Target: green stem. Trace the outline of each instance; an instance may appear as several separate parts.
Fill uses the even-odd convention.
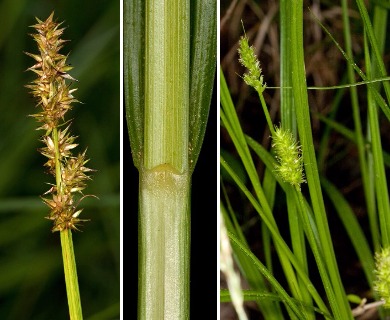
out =
[[[388,214],[390,210],[390,206],[388,188],[383,157],[383,150],[382,146],[380,124],[377,105],[371,91],[369,91],[367,100],[368,104],[368,126],[369,130],[368,137],[371,142],[372,149],[369,154],[370,164],[373,164],[373,179],[371,180],[375,185],[375,191],[376,195],[381,237],[381,244],[384,248],[390,245],[390,222]],[[374,53],[377,51],[382,57],[384,50],[384,46],[386,39],[386,29],[388,12],[382,8],[375,5],[373,23],[373,30],[377,41],[370,39],[372,46],[376,43],[376,47],[371,48]],[[365,44],[365,50],[367,70],[367,74],[368,78],[374,79],[381,76],[380,66],[382,62],[377,60],[379,55],[371,54],[371,64],[368,60],[370,57],[368,44]],[[380,91],[380,84],[378,83],[372,86]],[[366,41],[367,43],[367,37],[365,37]]]
[[[190,39],[189,0],[183,1],[171,0],[164,1],[150,0],[146,2],[146,47],[145,70],[145,141],[144,168],[150,169],[165,163],[169,164],[181,173],[188,171],[188,141],[189,131],[188,127],[189,109],[189,67]]]
[[[299,212],[303,212],[301,208],[299,208],[299,204],[295,201],[294,196],[294,188],[289,186],[286,190],[286,199],[288,212],[289,228],[291,235],[291,242],[294,255],[295,255],[300,262],[304,271],[308,274],[307,248],[305,242],[303,222],[299,217]],[[299,286],[299,290],[301,291],[303,301],[308,305],[313,305],[312,299],[306,285],[302,279],[298,279]],[[311,310],[307,309],[305,313],[308,319],[314,319],[314,314]]]
[[[312,202],[314,215],[318,230],[322,254],[327,270],[321,276],[325,283],[325,276],[329,275],[332,287],[324,287],[330,298],[334,296],[336,298],[329,301],[334,314],[335,319],[352,319],[352,316],[341,279],[335,255],[325,209],[319,178],[312,133],[308,100],[305,69],[304,62],[303,37],[303,0],[293,0],[291,20],[291,43],[293,44],[291,55],[292,75],[293,93],[296,109],[296,114],[299,134],[310,196]]]
[[[72,234],[70,229],[66,229],[60,232],[62,250],[64,269],[66,286],[68,302],[70,318],[72,320],[83,320],[82,311],[79,290],[77,272],[75,259],[73,247]]]
[[[268,125],[272,136],[276,135],[275,134],[275,129],[271,119],[271,117],[268,110],[265,100],[262,93],[259,93],[259,98],[265,115],[266,119]]]
[[[189,263],[190,241],[190,216],[189,203],[190,187],[188,175],[178,174],[170,165],[161,165],[154,169],[141,171],[140,182],[139,248],[139,294],[138,319],[158,319],[174,320],[189,319]]]
[[[156,0],[147,0],[145,8],[145,109],[143,162],[140,169],[139,248],[139,288],[138,319],[174,320],[189,319],[189,290],[190,216],[190,181],[188,152],[189,148],[189,74],[190,40],[190,13],[189,1],[168,0],[163,2]]]
[[[364,192],[368,215],[373,245],[375,251],[379,250],[380,247],[378,223],[376,214],[375,193],[370,179],[366,155],[366,147],[364,139],[360,115],[358,96],[358,92],[356,87],[350,87],[350,92],[355,130],[356,142],[357,145]],[[348,11],[348,4],[346,0],[342,0],[344,33],[346,52],[350,57],[353,57],[352,44]],[[353,67],[351,64],[347,64],[348,78],[350,84],[355,83],[355,75]]]
[[[73,247],[72,234],[70,229],[63,229],[60,233],[62,252],[66,287],[70,318],[72,320],[79,320],[83,319],[79,289],[78,282],[77,271]],[[52,134],[53,141],[55,149],[56,178],[57,194],[62,194],[61,164],[60,159],[60,155],[58,143],[58,132],[57,128],[54,128]]]
[[[286,88],[292,87],[292,68],[290,60],[291,32],[290,27],[292,2],[289,0],[282,0],[280,3],[280,71],[280,85],[281,89],[280,93],[281,107],[280,105],[281,124],[283,128],[292,132],[296,137],[297,133],[297,126],[295,116],[295,108],[292,90]]]

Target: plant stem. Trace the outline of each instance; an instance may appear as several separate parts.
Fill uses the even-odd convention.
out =
[[[296,136],[297,130],[297,126],[295,116],[295,109],[292,90],[286,89],[292,86],[292,67],[290,61],[290,52],[291,40],[290,42],[291,33],[290,29],[291,27],[290,23],[291,19],[291,7],[293,4],[288,0],[282,0],[280,3],[280,53],[281,57],[280,70],[280,83],[281,89],[280,93],[281,105],[280,109],[281,113],[281,124],[283,128],[290,131]]]
[[[184,1],[172,0],[163,1],[149,0],[146,4],[146,38],[145,79],[145,129],[144,142],[145,146],[144,167],[148,170],[165,163],[169,164],[180,173],[188,171],[188,149],[189,85],[189,54],[190,50],[189,25],[189,0]]]
[[[78,320],[83,319],[79,289],[78,282],[77,271],[73,247],[72,234],[70,229],[63,229],[60,233],[62,252],[66,287],[70,318],[72,320]],[[57,194],[62,194],[61,166],[58,142],[58,129],[54,127],[52,135],[55,150],[56,176],[56,180]]]
[[[141,172],[140,187],[139,248],[139,298],[138,315],[139,319],[189,319],[189,277],[190,223],[189,197],[190,191],[188,175],[176,173],[169,165],[162,165],[152,170],[145,170]]]
[[[146,2],[145,15],[145,102],[144,147],[143,163],[140,168],[139,253],[139,296],[138,315],[139,319],[161,319],[189,319],[189,290],[190,214],[189,198],[190,194],[190,181],[188,151],[189,123],[189,74],[190,40],[189,0],[184,1],[170,0],[164,1],[150,0]]]
[[[71,229],[78,230],[77,226],[84,220],[77,218],[82,210],[77,209],[79,202],[87,196],[82,196],[77,202],[73,197],[73,193],[82,193],[86,186],[85,181],[90,179],[86,173],[92,170],[84,166],[89,160],[85,158],[86,151],[73,157],[71,150],[78,145],[73,142],[76,138],[68,132],[69,126],[62,131],[58,129],[65,124],[65,114],[72,108],[71,104],[78,102],[71,93],[77,89],[70,89],[70,84],[66,84],[66,80],[76,81],[67,72],[72,69],[66,62],[67,56],[59,53],[65,41],[60,38],[65,28],[58,28],[62,24],[53,21],[54,11],[44,22],[37,18],[37,24],[32,26],[37,30],[37,34],[31,35],[38,44],[40,55],[26,53],[37,62],[28,69],[37,74],[38,78],[25,87],[31,88],[31,93],[37,100],[37,105],[42,107],[41,112],[31,115],[42,125],[37,129],[47,131],[42,140],[47,146],[38,150],[49,159],[45,164],[50,174],[55,177],[56,185],[51,187],[45,194],[52,194],[53,199],[41,198],[49,206],[50,212],[47,218],[53,221],[53,232],[60,231],[65,280],[69,308],[70,320],[79,320],[83,319],[79,291],[77,273],[73,247]]]
[[[340,276],[329,229],[322,192],[319,179],[318,170],[314,148],[311,126],[307,92],[306,77],[304,63],[303,36],[303,0],[295,0],[292,7],[291,32],[292,53],[291,54],[292,76],[293,91],[299,135],[302,147],[302,150],[310,196],[312,203],[314,215],[319,234],[319,240],[321,244],[321,253],[325,263],[332,287],[324,287],[330,297],[334,295],[337,298],[329,301],[336,319],[352,319],[352,317],[342,282]]]
[[[371,92],[368,92],[368,126],[369,130],[368,137],[371,141],[372,145],[372,149],[369,154],[370,164],[373,164],[373,181],[375,185],[375,191],[377,199],[377,205],[380,226],[381,242],[382,247],[386,247],[390,245],[390,230],[388,213],[390,209],[388,188],[383,157],[383,150],[382,146],[380,124],[378,110],[375,100]],[[387,11],[375,5],[373,21],[373,29],[377,41],[371,40],[371,45],[377,44],[376,48],[372,48],[373,52],[378,51],[381,56],[383,55],[386,38],[386,28],[382,27],[387,25]],[[367,70],[367,77],[374,79],[381,76],[380,63],[377,59],[377,55],[371,54],[371,64],[367,61],[370,57],[367,43],[365,46]],[[379,91],[381,89],[379,83],[372,86]]]
[[[349,90],[350,92],[356,139],[356,143],[358,150],[359,159],[365,199],[366,203],[373,246],[375,251],[379,250],[380,244],[379,230],[376,212],[375,194],[372,174],[370,178],[369,171],[370,164],[367,164],[366,152],[359,107],[358,92],[356,87],[351,87]],[[348,4],[346,0],[342,0],[344,33],[346,52],[351,58],[353,57],[351,33],[348,12]],[[351,64],[347,64],[348,79],[349,83],[355,83],[355,75],[353,67]]]
[[[64,270],[68,302],[70,318],[72,320],[79,320],[83,319],[82,312],[79,290],[77,272],[75,259],[73,247],[72,234],[70,229],[66,229],[60,232],[62,250]]]

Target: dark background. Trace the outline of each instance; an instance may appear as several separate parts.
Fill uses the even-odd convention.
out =
[[[35,103],[24,86],[35,78],[34,73],[24,71],[34,64],[34,60],[22,52],[39,53],[36,44],[28,34],[35,32],[30,26],[36,23],[35,16],[44,21],[55,9],[55,18],[66,27],[63,38],[70,40],[62,50],[63,54],[70,53],[68,61],[74,68],[69,74],[79,81],[71,86],[79,89],[73,94],[83,104],[75,104],[74,109],[67,114],[67,119],[72,119],[71,131],[78,139],[79,147],[75,149],[76,154],[87,148],[88,166],[96,170],[84,193],[97,195],[99,199],[87,198],[80,205],[84,210],[80,217],[91,220],[81,227],[81,232],[73,232],[73,237],[84,319],[119,319],[120,256],[119,251],[120,236],[119,229],[120,129],[120,54],[120,5],[119,1],[52,1],[2,0],[0,4],[1,19],[0,30],[0,231],[0,319],[18,320],[23,319],[69,319],[63,271],[59,233],[51,233],[52,222],[44,218],[48,213],[48,209],[39,198],[49,187],[46,183],[53,183],[53,177],[44,173],[43,163],[47,160],[36,150],[44,145],[39,140],[44,131],[36,131],[38,124],[28,115],[36,112]]]
[[[217,253],[219,246],[217,239],[217,171],[218,166],[217,157],[217,112],[216,85],[215,81],[207,128],[201,152],[192,177],[191,222],[191,251],[190,300],[190,318],[195,319],[215,319],[217,315]],[[136,255],[138,237],[137,233],[138,187],[138,172],[132,163],[126,124],[124,119],[124,161],[123,165],[124,185],[124,219],[124,270],[123,274],[124,282],[124,297],[129,303],[124,302],[124,314],[127,319],[136,319],[137,283],[137,253]]]

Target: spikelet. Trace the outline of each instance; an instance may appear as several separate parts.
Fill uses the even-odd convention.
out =
[[[295,139],[292,133],[279,127],[275,126],[275,133],[273,137],[273,141],[272,146],[275,151],[275,155],[278,162],[275,169],[278,174],[282,179],[284,181],[289,183],[293,186],[299,190],[301,183],[305,182],[303,170],[303,160],[301,156],[301,149],[298,143]]]
[[[384,300],[385,302],[383,306],[386,308],[390,308],[390,248],[388,247],[381,250],[381,251],[376,253],[375,256],[376,266],[375,273],[374,290],[376,291],[380,298]]]
[[[78,145],[75,143],[76,137],[71,135],[69,131],[70,126],[65,120],[65,114],[72,109],[72,104],[79,102],[72,94],[78,89],[70,89],[70,85],[67,81],[77,81],[67,73],[73,68],[66,63],[67,55],[62,55],[60,51],[67,40],[60,39],[65,29],[60,27],[62,23],[53,22],[54,12],[44,21],[37,19],[37,24],[32,26],[36,31],[32,36],[38,46],[39,54],[25,53],[35,60],[35,64],[26,70],[34,72],[38,77],[27,86],[37,102],[36,106],[40,111],[32,115],[40,124],[39,130],[44,130],[45,134],[40,140],[46,145],[38,151],[48,159],[44,165],[49,173],[56,177],[56,183],[44,195],[51,194],[53,198],[42,197],[44,203],[51,209],[47,218],[53,221],[53,232],[68,229],[78,230],[77,226],[84,220],[77,218],[82,210],[77,208],[81,200],[85,197],[82,193],[86,186],[86,180],[91,179],[87,174],[93,171],[85,166],[88,161],[85,151],[73,157],[72,151]],[[81,194],[76,200],[75,193]]]
[[[253,87],[260,95],[265,89],[266,85],[263,80],[262,71],[260,67],[260,63],[255,55],[253,47],[248,45],[248,39],[246,35],[240,38],[238,52],[240,57],[239,62],[249,71],[244,74],[243,78],[246,84]]]

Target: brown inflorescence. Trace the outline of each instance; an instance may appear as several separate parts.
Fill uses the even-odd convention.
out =
[[[82,192],[86,186],[86,180],[91,180],[87,173],[93,171],[85,166],[88,161],[85,151],[73,157],[72,151],[78,144],[74,143],[76,137],[71,135],[69,131],[70,125],[64,119],[66,112],[72,109],[72,103],[79,102],[72,95],[76,89],[71,89],[66,80],[75,81],[67,72],[72,69],[66,62],[68,56],[59,53],[66,41],[60,38],[65,28],[60,28],[61,24],[53,21],[54,11],[44,22],[36,18],[38,23],[32,26],[37,32],[31,35],[38,45],[39,55],[26,53],[37,62],[28,69],[36,74],[37,78],[26,86],[37,101],[37,106],[41,111],[32,115],[41,125],[37,130],[45,130],[45,134],[41,140],[46,146],[38,150],[48,159],[44,165],[56,179],[56,183],[45,194],[52,194],[52,199],[42,197],[43,201],[50,207],[50,212],[47,218],[53,221],[54,225],[52,231],[61,231],[67,229],[76,229],[80,222],[87,220],[77,218],[82,210],[77,208],[79,203],[85,196]],[[74,194],[76,193],[80,195],[77,200]]]

